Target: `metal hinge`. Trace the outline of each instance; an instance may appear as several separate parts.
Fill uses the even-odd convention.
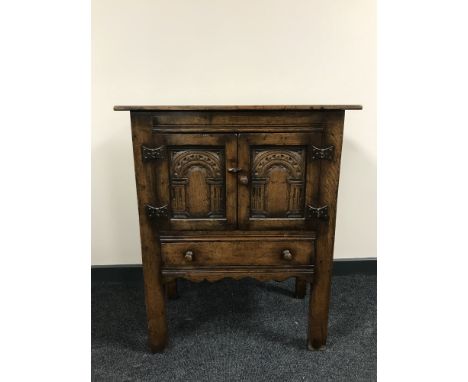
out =
[[[308,205],[307,206],[307,217],[310,218],[314,218],[322,220],[327,220],[328,218],[328,207],[327,205],[320,207],[315,207]]]
[[[146,205],[145,207],[146,213],[149,219],[154,220],[162,218],[166,218],[169,216],[168,207],[169,206],[165,205],[160,207],[155,207],[150,205]]]
[[[322,149],[314,146],[312,146],[312,159],[314,160],[319,159],[332,160],[333,158],[334,150],[334,146],[330,146],[323,148]]]
[[[166,148],[165,146],[155,147],[157,148],[152,148],[142,145],[141,148],[142,154],[142,158],[144,162],[153,161],[151,160],[165,159],[166,157]]]

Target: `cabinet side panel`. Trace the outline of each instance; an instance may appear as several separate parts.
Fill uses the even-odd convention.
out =
[[[310,300],[309,315],[308,348],[319,348],[325,345],[328,331],[328,318],[334,242],[336,218],[338,186],[339,182],[340,165],[343,135],[344,111],[329,111],[327,122],[327,128],[324,132],[322,144],[325,146],[334,145],[334,155],[332,160],[321,160],[319,195],[319,206],[328,205],[328,220],[318,222],[317,227],[316,255],[315,272]]]
[[[141,152],[141,145],[150,145],[152,141],[151,124],[150,114],[143,112],[131,112],[132,135],[134,158],[135,174],[138,200],[139,222],[144,280],[146,305],[148,324],[149,344],[152,351],[161,351],[165,346],[167,342],[167,326],[165,318],[165,298],[162,287],[161,264],[161,257],[157,234],[145,212],[145,204],[152,204],[153,194],[153,185],[152,181],[153,173],[151,165],[143,162]]]

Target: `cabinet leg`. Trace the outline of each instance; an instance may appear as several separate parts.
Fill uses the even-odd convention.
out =
[[[167,296],[170,299],[175,299],[179,297],[177,289],[177,281],[175,278],[175,280],[168,282],[165,284]]]
[[[311,284],[311,290],[309,304],[309,318],[308,331],[307,346],[309,350],[319,350],[325,346],[327,341],[328,329],[329,302],[330,290],[330,283],[323,279],[323,283],[317,283]]]
[[[306,289],[307,285],[306,280],[300,279],[301,278],[296,278],[295,289],[295,298],[302,299],[305,297],[306,293]]]
[[[167,344],[167,327],[165,301],[165,292],[162,283],[161,276],[155,272],[151,272],[151,274],[145,274],[145,295],[147,316],[148,334],[148,342],[151,352],[162,352]]]

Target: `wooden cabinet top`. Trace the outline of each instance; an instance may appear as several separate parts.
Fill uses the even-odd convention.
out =
[[[250,110],[248,111],[257,110],[268,110],[272,111],[291,110],[362,110],[362,105],[244,105],[240,106],[228,105],[212,105],[204,106],[198,105],[180,106],[134,105],[117,105],[113,107],[115,111],[187,111],[220,110],[218,111],[228,110],[232,111],[237,110]]]

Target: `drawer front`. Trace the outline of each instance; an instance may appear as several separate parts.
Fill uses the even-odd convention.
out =
[[[265,241],[253,240],[245,240],[235,241],[231,240],[221,241],[202,241],[162,242],[161,247],[162,257],[164,265],[169,267],[174,266],[182,266],[247,265],[306,265],[313,264],[314,252],[314,242],[310,240],[283,240],[282,239]]]

